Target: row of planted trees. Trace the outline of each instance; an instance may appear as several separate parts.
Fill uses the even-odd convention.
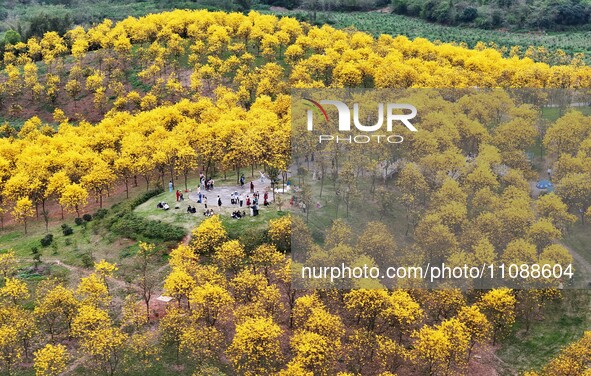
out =
[[[351,87],[464,86],[467,82],[480,86],[585,87],[589,68],[582,66],[549,66],[528,60],[504,59],[491,49],[471,50],[459,46],[435,45],[420,39],[413,41],[385,36],[376,39],[364,33],[313,27],[295,20],[251,13],[247,15],[205,12],[178,11],[139,19],[130,18],[115,24],[108,20],[88,30],[76,27],[64,38],[49,32],[40,40],[33,39],[16,45],[4,57],[6,79],[0,84],[6,106],[19,105],[24,88],[30,89],[33,102],[35,93],[50,89],[52,93],[69,92],[74,101],[84,89],[95,96],[94,102],[105,104],[114,96],[112,110],[95,127],[84,121],[69,123],[67,114],[60,110],[54,111],[54,121],[61,124],[57,132],[34,117],[18,131],[3,125],[0,149],[0,199],[13,203],[12,215],[25,223],[32,213],[31,206],[41,207],[37,214],[48,218],[44,203],[50,198],[58,199],[62,207],[78,212],[89,195],[97,196],[99,203],[117,181],[136,184],[138,179],[165,181],[165,175],[186,177],[197,168],[207,171],[214,167],[225,172],[257,163],[285,171],[288,152],[289,97],[282,95],[289,87]],[[136,91],[128,91],[125,70],[130,61],[142,66],[138,76],[152,87],[143,97]],[[519,163],[517,154],[532,132],[519,135],[518,144],[505,142],[498,145],[503,153],[512,148],[514,163]],[[477,146],[482,140],[479,128],[467,122],[464,143]],[[181,79],[184,55],[192,66],[188,81]],[[18,160],[19,153],[28,154],[39,168]],[[24,150],[22,144],[45,143],[41,148]],[[512,137],[509,124],[496,137]],[[39,76],[39,59],[46,71],[43,85]],[[64,64],[64,57],[71,53],[76,64]],[[59,84],[66,73],[71,78],[62,89]],[[191,96],[192,102],[181,101],[176,105],[166,105]],[[158,76],[170,74],[173,80],[164,81]],[[463,150],[477,149],[473,146],[460,145]],[[477,117],[479,110],[465,108]],[[465,83],[453,81],[461,77],[467,79]],[[287,68],[277,62],[283,59],[287,62]],[[145,111],[130,116],[135,109]],[[97,62],[98,68],[87,68]]]
[[[234,104],[235,95],[219,88],[217,101],[202,99],[196,102],[186,101],[133,115],[123,112],[107,118],[95,125],[84,122],[76,126],[62,116],[57,130],[35,118],[26,122],[20,131],[0,140],[0,201],[5,209],[12,203],[12,217],[26,224],[36,208],[38,217],[42,215],[47,226],[50,215],[48,202],[55,200],[63,208],[79,215],[89,198],[93,196],[101,208],[103,199],[119,186],[124,186],[128,197],[130,186],[136,186],[143,181],[147,189],[151,186],[167,186],[169,180],[188,189],[188,176],[200,170],[209,177],[215,172],[235,171],[238,176],[242,167],[258,165],[280,171],[286,169],[288,128],[285,124],[289,117],[285,103],[289,98],[281,97],[275,101],[263,96],[247,110]]]
[[[328,26],[315,27],[288,17],[279,17],[252,12],[247,15],[200,11],[176,11],[139,18],[129,18],[117,23],[107,20],[87,30],[77,26],[62,37],[55,32],[9,46],[2,59],[3,69],[0,84],[0,101],[11,116],[22,117],[27,107],[34,106],[43,113],[44,105],[66,107],[70,101],[75,105],[66,115],[79,119],[89,118],[98,121],[109,109],[133,111],[151,109],[157,106],[201,95],[208,95],[219,85],[230,87],[238,94],[240,103],[248,108],[258,96],[285,94],[290,87],[308,88],[327,87],[538,87],[584,88],[589,86],[590,70],[576,58],[569,64],[552,66],[514,55],[504,59],[502,53],[481,43],[475,49],[449,44],[434,44],[424,39],[409,40],[404,37],[381,36],[377,39],[366,33],[332,28]],[[81,99],[87,108],[94,106],[96,111],[79,114],[77,104]],[[73,62],[65,62],[71,55]]]
[[[119,77],[131,65],[140,67],[139,76],[154,83],[159,79],[165,81],[172,76],[176,82],[170,82],[171,88],[182,83],[179,76],[186,58],[195,78],[205,78],[217,81],[228,79],[242,85],[245,91],[281,91],[268,85],[278,82],[277,77],[262,76],[260,82],[252,81],[259,73],[249,72],[258,57],[263,58],[265,64],[286,60],[287,70],[276,65],[277,72],[289,76],[293,83],[299,82],[304,86],[314,83],[333,87],[368,85],[388,88],[394,81],[399,83],[398,87],[421,86],[442,80],[438,85],[427,85],[432,87],[459,86],[450,81],[448,69],[466,73],[454,78],[481,87],[497,86],[530,87],[584,87],[589,73],[579,60],[571,64],[554,67],[528,59],[519,59],[516,54],[506,60],[501,53],[480,43],[475,50],[450,44],[434,44],[424,39],[410,41],[403,37],[394,38],[384,35],[376,39],[367,33],[335,29],[328,26],[316,27],[289,17],[279,17],[251,12],[247,14],[181,10],[150,15],[137,19],[132,17],[116,23],[108,20],[86,30],[79,26],[71,30],[62,38],[55,32],[46,33],[41,39],[34,38],[10,46],[2,59],[9,82],[6,86],[9,95],[18,94],[12,89],[18,89],[20,74],[15,68],[43,60],[49,72],[69,72],[61,58],[70,53],[75,59],[75,67],[84,69],[87,62],[98,60],[98,70],[87,72],[96,74],[86,81],[87,89],[95,92],[105,78]],[[26,85],[31,89],[35,88],[37,71],[32,65],[28,65]],[[195,79],[193,88],[197,89],[202,85]],[[437,61],[439,66],[429,66],[428,61]],[[403,74],[395,72],[399,66],[405,69]],[[70,79],[79,80],[80,76],[75,75]],[[429,72],[433,77],[427,78]]]

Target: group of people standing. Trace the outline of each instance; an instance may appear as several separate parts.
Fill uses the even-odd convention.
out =
[[[214,180],[211,178],[207,179],[205,175],[201,172],[200,175],[200,187],[201,189],[205,189],[206,191],[210,191],[214,189]]]
[[[241,188],[243,188],[245,184],[245,178],[243,173],[239,179]],[[254,193],[255,186],[253,181],[251,181],[249,185],[250,189],[250,193]]]
[[[238,192],[232,193],[230,197],[230,201],[232,205],[239,205],[239,207],[243,207],[243,205],[250,206],[255,206],[259,205],[260,193],[257,191],[252,194],[252,198],[247,194],[245,199],[244,194],[238,194]],[[268,192],[265,191],[263,195],[264,206],[269,206],[268,197]]]
[[[207,205],[208,201],[207,196],[204,195],[200,192],[199,191],[197,198],[197,203],[202,204],[200,203],[204,204],[205,209],[206,208],[208,207]],[[217,198],[217,203],[218,207],[221,207],[222,205],[222,201],[220,195],[218,195]]]
[[[230,199],[231,205],[235,205],[241,208],[245,206],[250,208],[258,212],[258,207],[261,197],[259,191],[255,191],[254,181],[250,181],[250,194],[234,192],[230,195]],[[204,215],[208,217],[214,215],[214,210],[208,207],[208,197],[201,190],[210,191],[214,189],[214,179],[209,179],[201,172],[199,176],[199,184],[197,187],[197,196],[196,198],[197,204],[203,204],[205,210]],[[232,213],[232,218],[241,218],[247,216],[244,211],[237,210]],[[269,205],[269,195],[267,191],[265,191],[262,198],[264,207]],[[176,201],[184,201],[183,191],[176,190]],[[198,207],[189,205],[187,209],[187,213],[196,213]],[[220,209],[223,204],[221,195],[217,195],[217,205]],[[242,174],[239,181],[242,188],[246,182],[243,174]],[[262,176],[260,181],[263,181]]]

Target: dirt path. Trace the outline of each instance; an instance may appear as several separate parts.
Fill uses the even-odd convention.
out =
[[[566,248],[572,256],[574,260],[578,263],[580,270],[575,270],[575,274],[576,273],[583,276],[581,281],[584,285],[579,287],[585,287],[585,288],[589,287],[589,283],[591,283],[591,263],[584,257],[572,248],[562,242],[558,243]]]
[[[44,258],[43,263],[47,264],[51,264],[63,267],[71,272],[75,273],[81,277],[86,277],[92,273],[93,273],[93,270],[64,263],[61,260],[53,258]],[[120,289],[127,289],[132,288],[139,291],[138,287],[116,278],[110,277],[107,279],[107,283],[115,286]],[[34,260],[25,258],[24,257],[23,261],[34,262]]]
[[[581,282],[584,286],[577,286],[587,288],[589,283],[591,283],[591,264],[588,260],[575,250],[571,247],[561,241],[559,244],[566,248],[578,264],[579,270],[574,272],[582,276]],[[542,171],[539,172],[539,179],[552,179],[547,173],[547,169],[551,166],[546,158],[543,164]],[[530,181],[530,189],[534,198],[537,198],[541,193],[545,191],[540,189],[536,188],[537,181]]]

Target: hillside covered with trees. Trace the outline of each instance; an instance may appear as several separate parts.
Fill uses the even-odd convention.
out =
[[[291,257],[292,239],[306,246],[321,264],[343,259],[370,263],[387,254],[459,262],[467,259],[568,265],[576,261],[563,240],[578,229],[588,234],[591,207],[591,124],[586,103],[556,100],[556,117],[550,118],[539,97],[553,91],[531,91],[520,97],[494,88],[575,89],[583,102],[591,85],[591,69],[579,55],[547,63],[482,42],[472,49],[461,43],[445,43],[317,25],[271,14],[178,10],[115,21],[106,19],[90,27],[78,26],[9,41],[0,61],[0,219],[0,371],[8,375],[237,375],[244,376],[379,375],[469,375],[493,373],[507,366],[509,372],[530,371],[529,376],[589,375],[588,291],[553,289],[428,289],[423,285],[388,289],[381,285],[296,289],[292,282],[299,265]],[[422,132],[397,151],[354,149],[343,161],[338,147],[321,148],[311,142],[293,143],[291,90],[295,88],[439,88],[413,97],[417,104],[425,104]],[[258,216],[230,217],[229,193],[245,189],[239,180],[243,173],[256,186],[273,194]],[[552,348],[517,365],[499,362],[496,353],[516,337]],[[552,170],[557,192],[531,196],[531,184],[547,166]],[[385,162],[401,164],[394,177],[367,184]],[[326,233],[320,233],[304,220],[310,211],[326,215]],[[381,211],[393,212],[400,226],[395,232],[376,223]],[[557,317],[577,323],[566,336],[546,320]],[[549,338],[531,337],[538,324],[556,331]],[[324,202],[310,202],[311,192],[324,189]],[[355,225],[348,221],[364,208],[372,210]],[[292,161],[293,146],[305,154],[301,161]],[[535,154],[537,164],[527,155],[541,149],[550,159]],[[329,202],[347,209],[326,212]],[[185,211],[187,204],[198,206],[199,213]],[[209,208],[198,193],[210,195]],[[288,179],[294,193],[285,194]],[[202,211],[215,208],[214,216]],[[321,176],[313,180],[314,167]]]
[[[559,1],[537,0],[533,1],[501,0],[481,1],[477,0],[457,1],[407,0],[392,0],[393,11],[398,14],[422,18],[429,21],[449,25],[467,25],[485,29],[493,29],[504,28],[522,30],[529,30],[541,32],[579,29],[580,30],[590,30],[591,3],[586,0],[569,0]]]

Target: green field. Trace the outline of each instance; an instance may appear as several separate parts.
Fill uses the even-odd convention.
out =
[[[471,49],[480,41],[494,43],[498,46],[521,46],[524,53],[528,46],[542,46],[551,51],[561,49],[568,54],[581,53],[591,56],[591,45],[589,41],[591,37],[591,31],[546,33],[524,32],[525,33],[496,30],[484,30],[475,28],[446,26],[431,23],[420,19],[393,14],[374,12],[353,12],[349,13],[337,12],[320,12],[317,17],[317,23],[327,23],[338,28],[345,28],[352,27],[376,35],[384,34],[397,35],[405,35],[411,39],[418,38],[425,38],[429,40],[454,43],[466,43]],[[279,14],[295,15],[309,20],[309,14],[296,11]]]
[[[139,17],[151,13],[157,13],[168,10],[177,9],[200,9],[204,8],[215,9],[213,1],[208,5],[201,1],[198,2],[194,1],[176,0],[164,1],[160,0],[152,1],[119,1],[100,0],[96,1],[73,1],[71,5],[55,4],[50,4],[43,2],[39,2],[32,4],[24,4],[24,2],[16,2],[11,6],[3,6],[6,13],[5,19],[0,22],[0,30],[3,31],[12,28],[16,29],[19,21],[25,23],[32,18],[43,13],[54,16],[61,16],[70,15],[74,24],[90,24],[102,22],[103,19],[121,20],[130,16],[135,17]]]
[[[585,330],[591,329],[591,317],[589,313],[591,309],[591,295],[588,290],[566,290],[562,299],[549,304],[531,326],[529,332],[526,333],[524,323],[519,319],[509,335],[504,341],[500,349],[497,353],[502,362],[499,368],[502,375],[514,375],[516,371],[520,372],[540,368],[557,355],[561,348],[580,338]]]
[[[416,18],[393,14],[377,12],[319,12],[314,22],[309,12],[301,10],[289,11],[270,11],[263,7],[260,11],[283,15],[294,16],[309,22],[326,23],[339,28],[347,28],[351,27],[377,35],[383,34],[404,35],[412,39],[420,37],[435,41],[458,43],[462,42],[473,48],[480,41],[506,47],[521,46],[523,53],[528,46],[544,47],[550,51],[561,49],[568,54],[581,53],[591,56],[591,31],[547,32],[516,32],[500,30],[484,30],[476,28],[438,25]],[[10,9],[6,9],[8,15],[4,20],[0,20],[0,39],[3,39],[3,32],[9,29],[17,29],[20,23],[22,29],[26,30],[29,20],[39,14],[48,14],[54,16],[70,16],[74,24],[89,25],[99,23],[104,19],[119,20],[129,16],[136,17],[173,9],[226,9],[232,5],[228,2],[192,1],[177,0],[163,1],[125,1],[119,2],[102,0],[95,2],[78,2],[71,6],[40,4],[32,5],[16,4]],[[548,57],[549,63],[553,63],[552,57]]]

